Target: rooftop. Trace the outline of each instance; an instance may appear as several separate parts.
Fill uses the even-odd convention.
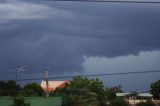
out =
[[[149,93],[139,93],[138,96],[143,97],[153,97],[153,95]]]
[[[119,97],[126,96],[130,94],[131,93],[116,93],[116,96]]]

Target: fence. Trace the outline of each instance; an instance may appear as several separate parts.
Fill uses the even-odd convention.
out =
[[[48,98],[44,97],[25,97],[25,101],[30,103],[31,105],[32,106],[62,106],[62,98],[60,97],[46,97]],[[0,106],[10,106],[13,102],[13,97],[0,97]]]

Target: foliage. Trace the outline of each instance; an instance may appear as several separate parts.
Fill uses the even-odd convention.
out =
[[[151,84],[151,90],[150,90],[154,97],[154,98],[159,99],[160,99],[160,80],[157,81]]]
[[[54,91],[51,95],[54,96],[62,96],[63,98],[63,106],[105,106],[104,89],[103,83],[97,79],[90,79],[78,76],[76,78],[75,76],[71,82],[70,80],[70,84],[68,84],[63,88],[59,88]]]
[[[0,81],[0,96],[15,96],[19,94],[17,93],[19,93],[21,89],[20,85],[16,84],[16,82],[12,80],[10,80],[6,82],[4,81]]]
[[[67,85],[63,88],[58,88],[53,92],[50,93],[50,96],[59,96],[63,97],[63,106],[74,106],[74,102],[76,101],[76,97],[71,95],[71,93],[70,95],[68,91],[67,88],[68,90],[68,85]]]
[[[26,85],[25,85],[21,93],[21,95],[26,96],[42,96],[43,92],[43,91],[40,85],[36,83],[30,83]]]
[[[143,102],[136,105],[138,106],[155,106],[153,102],[151,101],[146,101],[148,102]]]
[[[117,98],[111,101],[109,106],[128,106],[128,105],[124,99],[122,98]]]
[[[105,93],[107,100],[112,101],[110,100],[116,99],[116,93],[121,93],[122,92],[121,87],[122,86],[116,86],[118,87],[107,88],[105,89]]]
[[[18,85],[15,81],[11,80],[6,82],[4,81],[0,81],[0,96],[20,96],[18,95],[25,96],[42,96],[43,92],[44,93],[40,85],[36,83],[30,83],[24,86],[24,88],[21,88],[20,85]]]
[[[59,96],[63,97],[63,106],[106,106],[106,103],[108,97],[110,101],[116,98],[116,93],[118,92],[122,92],[121,90],[121,86],[109,88],[104,89],[104,86],[101,80],[100,82],[99,79],[89,79],[85,77],[77,76],[78,77],[74,77],[73,80],[70,81],[70,84],[68,84],[63,88],[59,88],[55,90],[55,91],[50,94],[53,96]]]
[[[72,81],[70,83],[69,87],[73,89],[87,89],[94,92],[98,94],[103,94],[104,90],[103,89],[104,87],[102,81],[99,81],[99,79],[91,79],[85,78],[78,76],[76,77],[74,77]]]
[[[30,106],[30,103],[26,103],[24,98],[22,97],[17,97],[13,99],[15,100],[14,101],[12,105],[9,106]]]

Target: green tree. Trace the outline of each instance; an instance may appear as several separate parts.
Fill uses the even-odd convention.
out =
[[[15,99],[14,97],[13,104],[9,106],[30,106],[30,103],[26,103],[24,98],[22,97],[16,97]]]
[[[67,85],[63,88],[59,88],[54,91],[51,95],[56,96],[62,96],[63,98],[63,105],[66,106],[105,106],[104,89],[104,87],[102,81],[99,81],[99,79],[89,79],[85,77],[77,76],[78,77],[74,77],[72,81],[69,82],[71,83]]]
[[[6,82],[4,81],[0,81],[0,96],[17,96],[21,89],[20,85],[18,85],[15,81],[11,80],[10,80]]]
[[[25,85],[21,93],[21,95],[26,96],[42,96],[43,92],[43,91],[40,85],[36,83],[30,83],[26,85]]]
[[[128,105],[124,99],[122,98],[117,98],[111,101],[109,106],[128,106]]]
[[[160,99],[160,80],[157,81],[151,84],[151,88],[150,92],[152,93],[154,98],[159,99]]]
[[[116,93],[121,93],[122,92],[120,84],[119,86],[108,88],[105,89],[105,93],[107,100],[112,101],[110,100],[116,99]]]

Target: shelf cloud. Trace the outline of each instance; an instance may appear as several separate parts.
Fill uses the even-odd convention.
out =
[[[132,55],[139,55],[140,52],[151,51],[156,51],[160,50],[160,29],[159,31],[160,23],[160,15],[159,13],[160,9],[160,5],[131,5],[127,5],[92,3],[55,3],[42,2],[38,3],[28,2],[21,2],[6,2],[0,3],[0,68],[1,74],[0,75],[4,75],[5,71],[10,69],[9,65],[21,65],[28,64],[33,66],[33,72],[36,76],[36,73],[42,73],[43,69],[41,66],[50,65],[50,70],[54,70],[53,73],[59,74],[67,72],[71,73],[76,72],[82,73],[86,70],[81,66],[85,59],[84,56],[115,58],[113,57]]]

